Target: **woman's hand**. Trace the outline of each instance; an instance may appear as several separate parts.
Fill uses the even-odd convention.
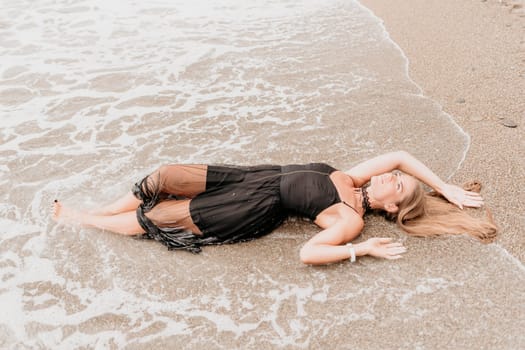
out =
[[[450,184],[445,184],[441,190],[441,194],[450,202],[462,209],[464,206],[471,207],[481,207],[483,204],[483,199],[479,193],[465,190],[458,186]]]
[[[401,258],[403,253],[407,251],[406,247],[404,247],[402,243],[396,242],[392,242],[392,238],[370,238],[365,242],[366,250],[367,255],[370,255],[375,257],[388,259],[392,260]]]

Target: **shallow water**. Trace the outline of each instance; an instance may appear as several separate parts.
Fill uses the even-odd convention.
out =
[[[207,248],[198,256],[183,252],[169,252],[159,244],[121,237],[96,230],[58,227],[49,221],[49,205],[55,197],[74,206],[92,208],[125,193],[133,182],[164,162],[193,162],[250,164],[324,161],[344,170],[361,160],[388,150],[409,149],[444,177],[450,176],[460,164],[468,147],[468,137],[407,77],[407,60],[374,16],[356,2],[340,1],[222,1],[219,5],[195,0],[135,2],[77,1],[2,2],[0,17],[0,100],[2,126],[0,132],[0,224],[1,258],[0,303],[4,311],[0,321],[0,346],[16,348],[143,348],[160,344],[190,348],[271,348],[277,346],[309,348],[347,344],[350,323],[356,329],[380,321],[383,334],[395,322],[414,324],[440,315],[421,296],[452,293],[465,286],[464,277],[472,270],[469,263],[452,272],[422,268],[363,259],[358,265],[338,264],[323,268],[304,267],[298,260],[299,247],[316,229],[306,222],[293,221],[266,238],[245,244]],[[512,259],[495,248],[498,252],[502,265],[513,265]],[[465,240],[463,250],[475,249]],[[394,231],[388,224],[383,232]]]

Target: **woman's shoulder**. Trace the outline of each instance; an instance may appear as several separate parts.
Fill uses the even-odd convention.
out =
[[[363,229],[364,225],[364,220],[362,216],[355,209],[344,202],[340,202],[333,205],[325,210],[316,217],[315,223],[319,226],[325,229],[337,223],[348,229],[352,231],[359,231]]]

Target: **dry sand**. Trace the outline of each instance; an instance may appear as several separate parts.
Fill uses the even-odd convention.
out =
[[[461,183],[470,179],[480,179],[484,185],[483,194],[486,202],[493,212],[501,231],[497,243],[521,261],[525,261],[525,154],[525,1],[469,0],[465,1],[449,0],[430,0],[426,1],[410,0],[362,0],[361,2],[382,19],[393,40],[401,47],[409,61],[409,75],[423,90],[424,94],[440,103],[443,107],[471,137],[471,146],[466,159],[461,168],[452,178],[452,182]],[[512,128],[502,125],[507,120],[513,121],[518,127]]]

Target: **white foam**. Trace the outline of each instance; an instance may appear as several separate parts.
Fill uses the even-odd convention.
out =
[[[509,261],[519,269],[520,271],[525,272],[525,265],[518,259],[507,251],[505,248],[498,244],[493,244],[492,247],[500,254],[502,258]]]

